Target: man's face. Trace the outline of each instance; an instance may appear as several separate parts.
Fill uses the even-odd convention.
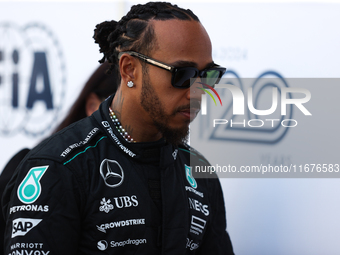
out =
[[[191,88],[184,89],[174,88],[171,84],[171,79],[172,73],[163,69],[151,65],[147,65],[147,73],[144,74],[142,90],[140,98],[142,106],[158,129],[169,142],[177,144],[187,137],[190,122],[195,118],[200,108],[201,97],[202,93],[200,89],[194,89],[200,85],[193,84]],[[166,21],[153,21],[154,31],[156,39],[155,47],[150,56],[155,59],[170,65],[177,67],[189,66],[198,68],[200,70],[204,69],[212,62],[211,51],[211,42],[204,28],[199,22],[193,21],[168,20]]]

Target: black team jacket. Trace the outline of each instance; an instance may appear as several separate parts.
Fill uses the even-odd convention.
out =
[[[195,165],[209,165],[205,158],[188,146],[174,146],[162,140],[148,143],[129,143],[119,134],[109,116],[109,109],[113,96],[101,104],[100,109],[91,116],[73,124],[47,139],[31,151],[20,164],[5,191],[3,198],[3,212],[7,223],[5,231],[5,254],[61,254],[65,255],[88,254],[233,254],[232,247],[226,228],[226,216],[223,195],[219,180],[215,178],[204,179],[193,176]]]

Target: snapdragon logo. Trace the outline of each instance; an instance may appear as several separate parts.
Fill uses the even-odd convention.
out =
[[[97,248],[102,251],[106,250],[108,246],[108,243],[104,240],[102,240],[97,243]]]
[[[110,246],[114,248],[117,247],[124,247],[126,245],[135,245],[137,246],[141,244],[146,244],[147,242],[147,240],[145,239],[129,239],[125,241],[118,241],[120,242],[112,241],[110,242]]]

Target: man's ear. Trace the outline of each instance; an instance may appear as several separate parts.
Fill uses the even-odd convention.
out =
[[[135,57],[128,55],[130,54],[124,54],[120,57],[119,62],[119,64],[121,77],[121,81],[123,84],[127,84],[130,81],[135,82],[137,71],[138,62]]]
[[[98,109],[101,103],[101,101],[97,95],[95,93],[91,92],[87,98],[86,101],[85,107],[86,115],[89,116]]]

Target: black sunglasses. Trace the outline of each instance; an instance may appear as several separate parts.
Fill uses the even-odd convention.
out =
[[[142,54],[132,51],[127,51],[125,52],[120,52],[117,58],[120,58],[122,54],[126,53],[127,54],[137,57],[150,64],[161,68],[171,72],[172,76],[171,83],[173,87],[180,88],[189,88],[194,82],[196,77],[205,78],[204,83],[208,84],[209,86],[214,87],[220,80],[223,75],[226,71],[226,68],[214,64],[214,66],[207,68],[201,71],[194,67],[176,67],[169,65],[148,57]]]

